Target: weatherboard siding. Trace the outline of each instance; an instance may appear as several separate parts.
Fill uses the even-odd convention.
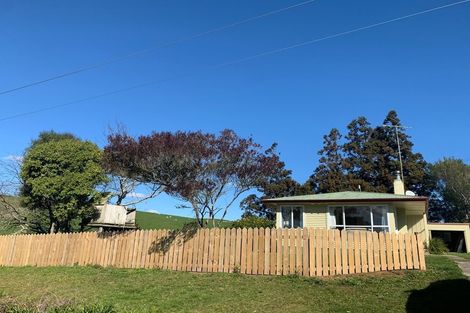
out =
[[[327,209],[328,211],[327,206],[323,205],[305,205],[304,208],[304,227],[308,227],[319,228],[323,229],[327,228],[327,216],[328,218]]]

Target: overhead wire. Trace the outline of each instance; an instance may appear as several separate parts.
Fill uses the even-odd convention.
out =
[[[0,91],[0,95],[3,95],[11,93],[24,89],[49,82],[92,70],[103,67],[121,61],[155,51],[159,49],[165,48],[192,40],[214,33],[219,32],[244,24],[286,11],[299,7],[307,5],[316,1],[317,0],[308,0],[264,13],[244,19],[225,25],[205,31],[177,39],[166,43],[134,51],[130,53],[115,57],[108,60],[79,68],[46,78],[28,83],[20,86]]]
[[[207,69],[211,70],[217,69],[241,63],[258,58],[286,51],[292,49],[335,38],[366,30],[417,16],[443,9],[470,2],[470,0],[464,0],[420,11],[384,21],[375,23],[326,36],[315,39],[305,41],[284,47],[263,52],[246,57],[227,62],[214,65]],[[63,107],[112,95],[152,85],[196,75],[197,74],[191,74],[181,75],[161,80],[148,82],[135,85],[125,88],[115,90],[92,96],[51,106],[45,107],[30,111],[7,116],[0,118],[0,122],[26,116]]]

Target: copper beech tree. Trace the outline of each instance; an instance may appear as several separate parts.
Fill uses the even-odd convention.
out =
[[[231,205],[245,192],[258,187],[264,182],[284,167],[275,150],[276,144],[265,150],[261,145],[254,142],[252,138],[240,138],[233,130],[223,130],[218,135],[199,132],[156,132],[135,138],[123,132],[116,132],[108,136],[108,143],[104,150],[104,166],[109,173],[133,179],[139,182],[156,186],[166,193],[184,201],[193,210],[199,226],[203,227],[209,219],[215,227],[216,219],[224,219]]]

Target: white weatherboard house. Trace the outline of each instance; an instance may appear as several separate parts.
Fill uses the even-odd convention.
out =
[[[398,176],[394,183],[394,194],[350,191],[267,199],[263,202],[276,211],[276,228],[314,227],[315,228],[349,230],[364,230],[380,232],[407,232],[420,233],[427,242],[429,238],[426,214],[428,207],[428,197],[405,195],[404,184]]]

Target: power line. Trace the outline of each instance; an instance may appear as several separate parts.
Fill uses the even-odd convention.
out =
[[[295,4],[289,6],[274,10],[238,21],[206,31],[178,39],[173,41],[139,50],[98,63],[73,70],[41,80],[36,81],[10,89],[0,91],[0,95],[8,94],[19,90],[46,83],[52,81],[71,76],[84,72],[103,67],[123,60],[141,55],[160,49],[168,47],[205,36],[214,33],[226,30],[237,26],[286,11],[315,2],[317,0],[310,0]]]
[[[326,40],[339,37],[380,26],[390,23],[400,21],[409,18],[446,8],[469,2],[470,0],[465,0],[425,10],[388,20],[353,29],[348,31],[341,32],[315,39],[302,42],[281,48],[276,49],[260,53],[228,62],[215,65],[208,68],[208,70],[212,70],[221,68],[255,59],[261,57],[278,53]],[[168,78],[163,80],[148,82],[131,86],[126,88],[119,89],[101,94],[80,99],[31,111],[16,114],[0,118],[0,122],[47,111],[95,99],[128,91],[139,88],[174,80],[196,75],[198,74],[187,74]]]

